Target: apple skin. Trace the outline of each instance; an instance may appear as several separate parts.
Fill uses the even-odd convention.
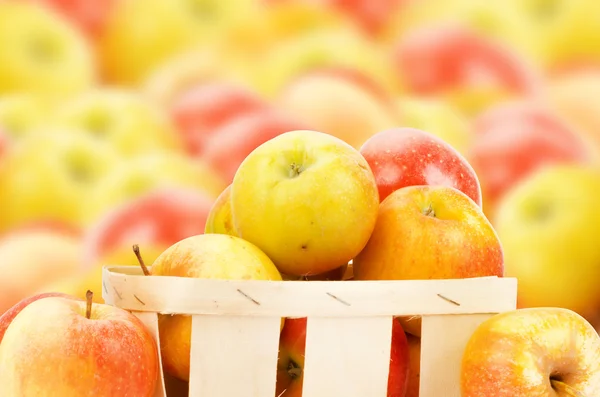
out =
[[[178,132],[182,135],[187,151],[191,155],[198,155],[203,152],[204,147],[217,128],[237,116],[267,108],[268,104],[254,92],[240,85],[222,81],[211,81],[189,87],[174,99],[170,108],[170,115],[178,128]]]
[[[394,128],[377,133],[362,145],[360,152],[368,162],[375,176],[378,186],[380,201],[384,200],[393,192],[403,187],[419,185],[444,186],[454,187],[467,195],[478,205],[482,205],[481,187],[477,175],[467,160],[455,149],[447,143],[433,134],[413,128]]]
[[[463,356],[461,366],[461,396],[470,397],[493,395],[499,397],[527,397],[531,396],[572,395],[593,396],[600,395],[600,337],[589,323],[575,312],[566,309],[554,308],[540,308],[520,309],[498,314],[480,324],[468,341]],[[564,388],[558,393],[556,379],[576,391],[568,394]]]
[[[592,320],[600,310],[600,292],[597,287],[597,281],[600,277],[600,249],[597,243],[597,237],[600,233],[600,209],[597,204],[597,195],[600,190],[600,172],[596,166],[584,166],[572,164],[556,164],[538,171],[522,181],[509,193],[505,196],[498,208],[495,226],[504,248],[506,275],[518,279],[518,308],[549,306],[568,308]]]
[[[240,237],[235,229],[235,228],[232,216],[231,201],[231,183],[216,199],[211,208],[206,221],[204,233],[210,233],[225,234]]]
[[[27,135],[40,129],[47,124],[54,106],[40,96],[34,94],[21,92],[0,96],[0,128],[8,138],[15,142]]]
[[[301,397],[303,386],[303,372],[305,360],[306,332],[307,318],[287,318],[281,334],[277,370],[276,397]],[[409,348],[406,335],[401,325],[397,320],[393,320],[387,397],[404,397],[407,389],[409,373]],[[290,373],[291,367],[296,369]]]
[[[202,234],[184,239],[167,248],[154,262],[152,266],[152,276],[165,276],[188,277],[218,279],[253,280],[269,280],[282,281],[281,275],[269,257],[253,244],[238,237],[220,234]],[[191,317],[184,315],[161,315],[159,319],[159,328],[161,344],[162,359],[165,371],[172,376],[185,381],[189,381],[190,361],[191,327]],[[284,318],[280,324],[283,328]]]
[[[8,396],[39,397],[60,395],[66,397],[87,395],[104,396],[131,396],[150,397],[154,395],[159,373],[158,349],[155,341],[143,323],[132,314],[115,306],[92,304],[91,319],[85,318],[86,302],[77,299],[57,297],[48,297],[31,302],[15,317],[4,335],[3,342],[0,346],[0,394]]]
[[[282,273],[298,276],[323,273],[348,263],[366,244],[375,224],[379,200],[375,179],[366,161],[357,150],[338,138],[325,133],[307,130],[298,130],[284,133],[264,143],[247,156],[236,173],[231,189],[231,200],[233,219],[237,231],[242,238],[255,244],[270,257]]]

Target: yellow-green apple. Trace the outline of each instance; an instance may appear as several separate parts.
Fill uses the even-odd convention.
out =
[[[307,318],[287,318],[280,337],[280,343],[277,367],[276,397],[301,397],[303,386],[303,374],[305,359],[305,351]],[[400,323],[396,319],[393,320],[388,382],[387,397],[404,397],[407,389],[409,372],[409,348],[406,335]]]
[[[362,72],[356,70],[338,67],[340,68],[318,68],[293,79],[283,88],[276,101],[279,107],[303,121],[310,124],[312,128],[331,134],[343,140],[358,149],[366,140],[379,131],[397,126],[397,119],[396,108],[392,96],[375,81]]]
[[[24,298],[33,294],[43,285],[74,273],[83,267],[81,260],[82,250],[81,242],[79,237],[50,228],[24,228],[14,230],[0,237],[0,272],[3,276],[0,279],[0,313],[3,313]]]
[[[245,0],[232,2],[215,0],[129,0],[116,2],[106,21],[104,29],[99,39],[99,51],[106,80],[121,84],[138,84],[145,80],[154,69],[171,57],[180,53],[216,40],[243,19],[257,17],[257,3],[252,0]]]
[[[154,262],[152,266],[152,276],[169,276],[220,279],[240,279],[269,280],[282,281],[281,275],[267,255],[253,244],[238,237],[220,234],[202,234],[186,238],[174,244],[165,250]],[[183,380],[189,380],[191,329],[191,317],[184,315],[164,315],[159,318],[159,328],[161,344],[162,359],[166,373]]]
[[[419,397],[420,387],[420,373],[421,351],[421,338],[407,333],[406,337],[407,337],[409,356],[409,366],[407,391],[405,397]]]
[[[51,113],[53,106],[39,96],[22,93],[15,93],[6,95],[0,97],[0,127],[7,135],[13,139],[19,139],[40,128],[47,122]]]
[[[95,81],[95,61],[90,47],[78,30],[56,13],[28,2],[4,1],[0,3],[0,93],[5,95],[10,93],[23,92],[39,94],[53,98],[62,98],[82,91],[90,87]]]
[[[518,307],[554,306],[571,309],[586,317],[594,317],[600,308],[600,292],[597,281],[600,277],[600,247],[597,243],[597,237],[600,233],[600,209],[597,205],[597,196],[600,191],[600,172],[597,167],[572,164],[557,164],[544,167],[523,180],[505,195],[497,210],[495,227],[504,246],[506,275],[518,278]]]
[[[202,152],[207,141],[220,126],[237,116],[267,108],[268,104],[254,92],[245,87],[224,81],[212,81],[195,85],[184,91],[174,99],[169,110],[170,115],[183,139],[187,152],[194,156]]]
[[[90,291],[88,302],[75,298],[48,297],[34,301],[22,309],[7,329],[0,347],[0,394],[4,396],[39,397],[59,396],[72,397],[85,395],[104,396],[129,396],[152,397],[155,393],[159,372],[158,348],[155,340],[142,322],[130,312],[111,305],[92,304]]]
[[[373,136],[362,145],[360,152],[367,161],[375,176],[379,192],[380,201],[384,200],[393,192],[403,187],[419,185],[446,186],[455,188],[464,193],[481,207],[481,190],[478,177],[468,161],[455,149],[443,140],[428,132],[413,128],[406,127],[390,129],[379,132]]]
[[[195,189],[216,198],[222,191],[227,186],[215,171],[201,159],[192,159],[180,153],[166,151],[149,153],[121,161],[113,170],[98,181],[89,193],[89,199],[85,204],[86,224],[97,222],[100,217],[117,206],[127,201],[159,188],[172,187],[181,187]]]
[[[499,397],[562,396],[600,396],[600,337],[589,323],[577,313],[567,309],[552,307],[513,310],[495,315],[479,325],[468,341],[462,357],[460,378],[461,396],[466,397],[492,396]]]
[[[467,154],[473,139],[471,126],[467,117],[457,110],[453,108],[451,104],[438,98],[431,98],[407,96],[402,96],[396,100],[399,116],[399,125],[426,131],[433,134],[447,143],[464,156]]]
[[[0,233],[14,227],[34,221],[52,221],[81,227],[84,218],[82,212],[90,193],[90,189],[96,184],[98,180],[120,161],[118,156],[112,148],[77,130],[65,129],[48,130],[32,133],[12,145],[0,166],[0,207],[2,211],[0,218]]]
[[[303,130],[312,126],[299,117],[293,116],[278,109],[268,108],[232,117],[230,121],[215,129],[205,144],[204,149],[198,158],[206,162],[227,184],[232,183],[235,174],[243,160],[255,149],[265,142],[282,134],[294,130]]]
[[[511,101],[489,108],[473,121],[473,141],[467,157],[481,181],[486,215],[495,223],[495,210],[501,198],[521,180],[544,166],[555,163],[586,163],[592,161],[593,157],[586,141],[568,124],[539,102],[525,101]]]
[[[211,233],[232,235],[239,237],[236,231],[232,216],[231,199],[231,183],[222,192],[213,203],[206,220],[204,233]]]
[[[183,141],[179,136],[167,113],[137,92],[131,89],[103,87],[87,91],[58,106],[53,116],[54,123],[72,128],[77,128],[84,132],[108,143],[117,149],[120,154],[127,157],[157,151],[170,151],[183,152]]]
[[[477,204],[464,193],[454,187],[444,186],[419,185],[403,187],[393,192],[381,203],[375,227],[366,246],[353,260],[354,280],[408,280],[431,279],[452,279],[491,276],[503,277],[504,271],[503,248],[496,232]],[[420,318],[402,318],[404,330],[414,335],[420,336]]]
[[[231,201],[234,224],[239,235],[257,246],[271,258],[281,272],[290,275],[307,275],[323,273],[347,263],[364,248],[372,232],[377,216],[379,200],[375,178],[367,162],[356,149],[338,138],[322,132],[307,130],[297,130],[284,133],[264,143],[251,152],[241,164],[234,178],[231,189]]]
[[[435,24],[421,27],[402,37],[392,51],[396,69],[408,93],[412,95],[440,97],[451,103],[458,109],[468,115],[474,115],[493,104],[509,98],[528,96],[534,97],[538,92],[541,86],[538,76],[531,65],[527,64],[526,59],[515,54],[498,42],[482,36],[467,28],[452,24],[444,25]]]

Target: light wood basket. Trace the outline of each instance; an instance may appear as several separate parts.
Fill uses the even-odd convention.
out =
[[[380,281],[250,281],[217,280],[156,276],[144,276],[139,268],[128,266],[106,266],[103,271],[103,298],[107,303],[130,311],[142,320],[159,343],[157,313],[192,315],[189,397],[275,397],[276,369],[281,317],[307,317],[306,354],[303,385],[303,397],[386,397],[393,316],[422,316],[421,350],[420,397],[460,397],[459,378],[462,353],[471,334],[480,323],[495,314],[516,309],[517,279],[492,277],[450,280]],[[166,397],[164,378],[162,372],[155,396]]]

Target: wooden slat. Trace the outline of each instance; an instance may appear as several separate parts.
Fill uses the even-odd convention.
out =
[[[420,397],[460,397],[460,365],[465,347],[470,337],[479,324],[493,315],[491,314],[472,314],[470,315],[449,315],[427,316],[422,317],[420,388]]]
[[[327,317],[454,314],[483,313],[494,313],[512,309],[516,304],[516,279],[491,277],[453,280],[365,281],[291,281],[221,280],[133,275],[124,273],[134,271],[132,267],[118,268],[104,268],[104,280],[103,297],[109,303],[130,310],[167,313],[207,314],[241,316],[298,317],[318,316]]]
[[[160,353],[160,341],[158,327],[158,317],[156,313],[146,312],[137,312],[133,311],[132,314],[133,314],[142,321],[148,330],[152,335],[156,343],[157,348],[159,353],[159,376],[155,393],[153,397],[166,397],[166,391],[162,366],[162,359]]]
[[[385,397],[387,393],[387,383],[390,358],[392,317],[369,317],[333,318],[309,317],[307,321],[307,330],[305,368],[303,383],[303,397],[341,396],[348,397]]]
[[[208,316],[194,315],[192,319],[192,332],[190,364],[190,396],[209,396],[213,397],[228,396],[261,397],[274,397],[275,392],[277,361],[281,318],[277,317],[254,317]]]

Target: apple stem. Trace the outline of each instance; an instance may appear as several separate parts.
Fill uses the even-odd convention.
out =
[[[296,177],[301,174],[301,173],[303,170],[302,166],[298,164],[294,163],[292,163],[290,168],[290,172],[289,176],[292,178]]]
[[[555,379],[550,379],[551,385],[553,389],[567,396],[578,397],[586,397],[584,394],[578,391],[572,387],[559,380]]]
[[[93,297],[93,293],[91,290],[87,290],[86,295],[86,318],[89,319],[91,318],[92,306]]]
[[[425,211],[424,209],[424,215],[434,217],[436,216],[435,212],[431,203],[428,207]]]
[[[138,244],[134,244],[136,245],[133,245],[133,250],[145,276],[147,276],[151,275],[151,274],[146,265],[141,255],[140,250]]]

